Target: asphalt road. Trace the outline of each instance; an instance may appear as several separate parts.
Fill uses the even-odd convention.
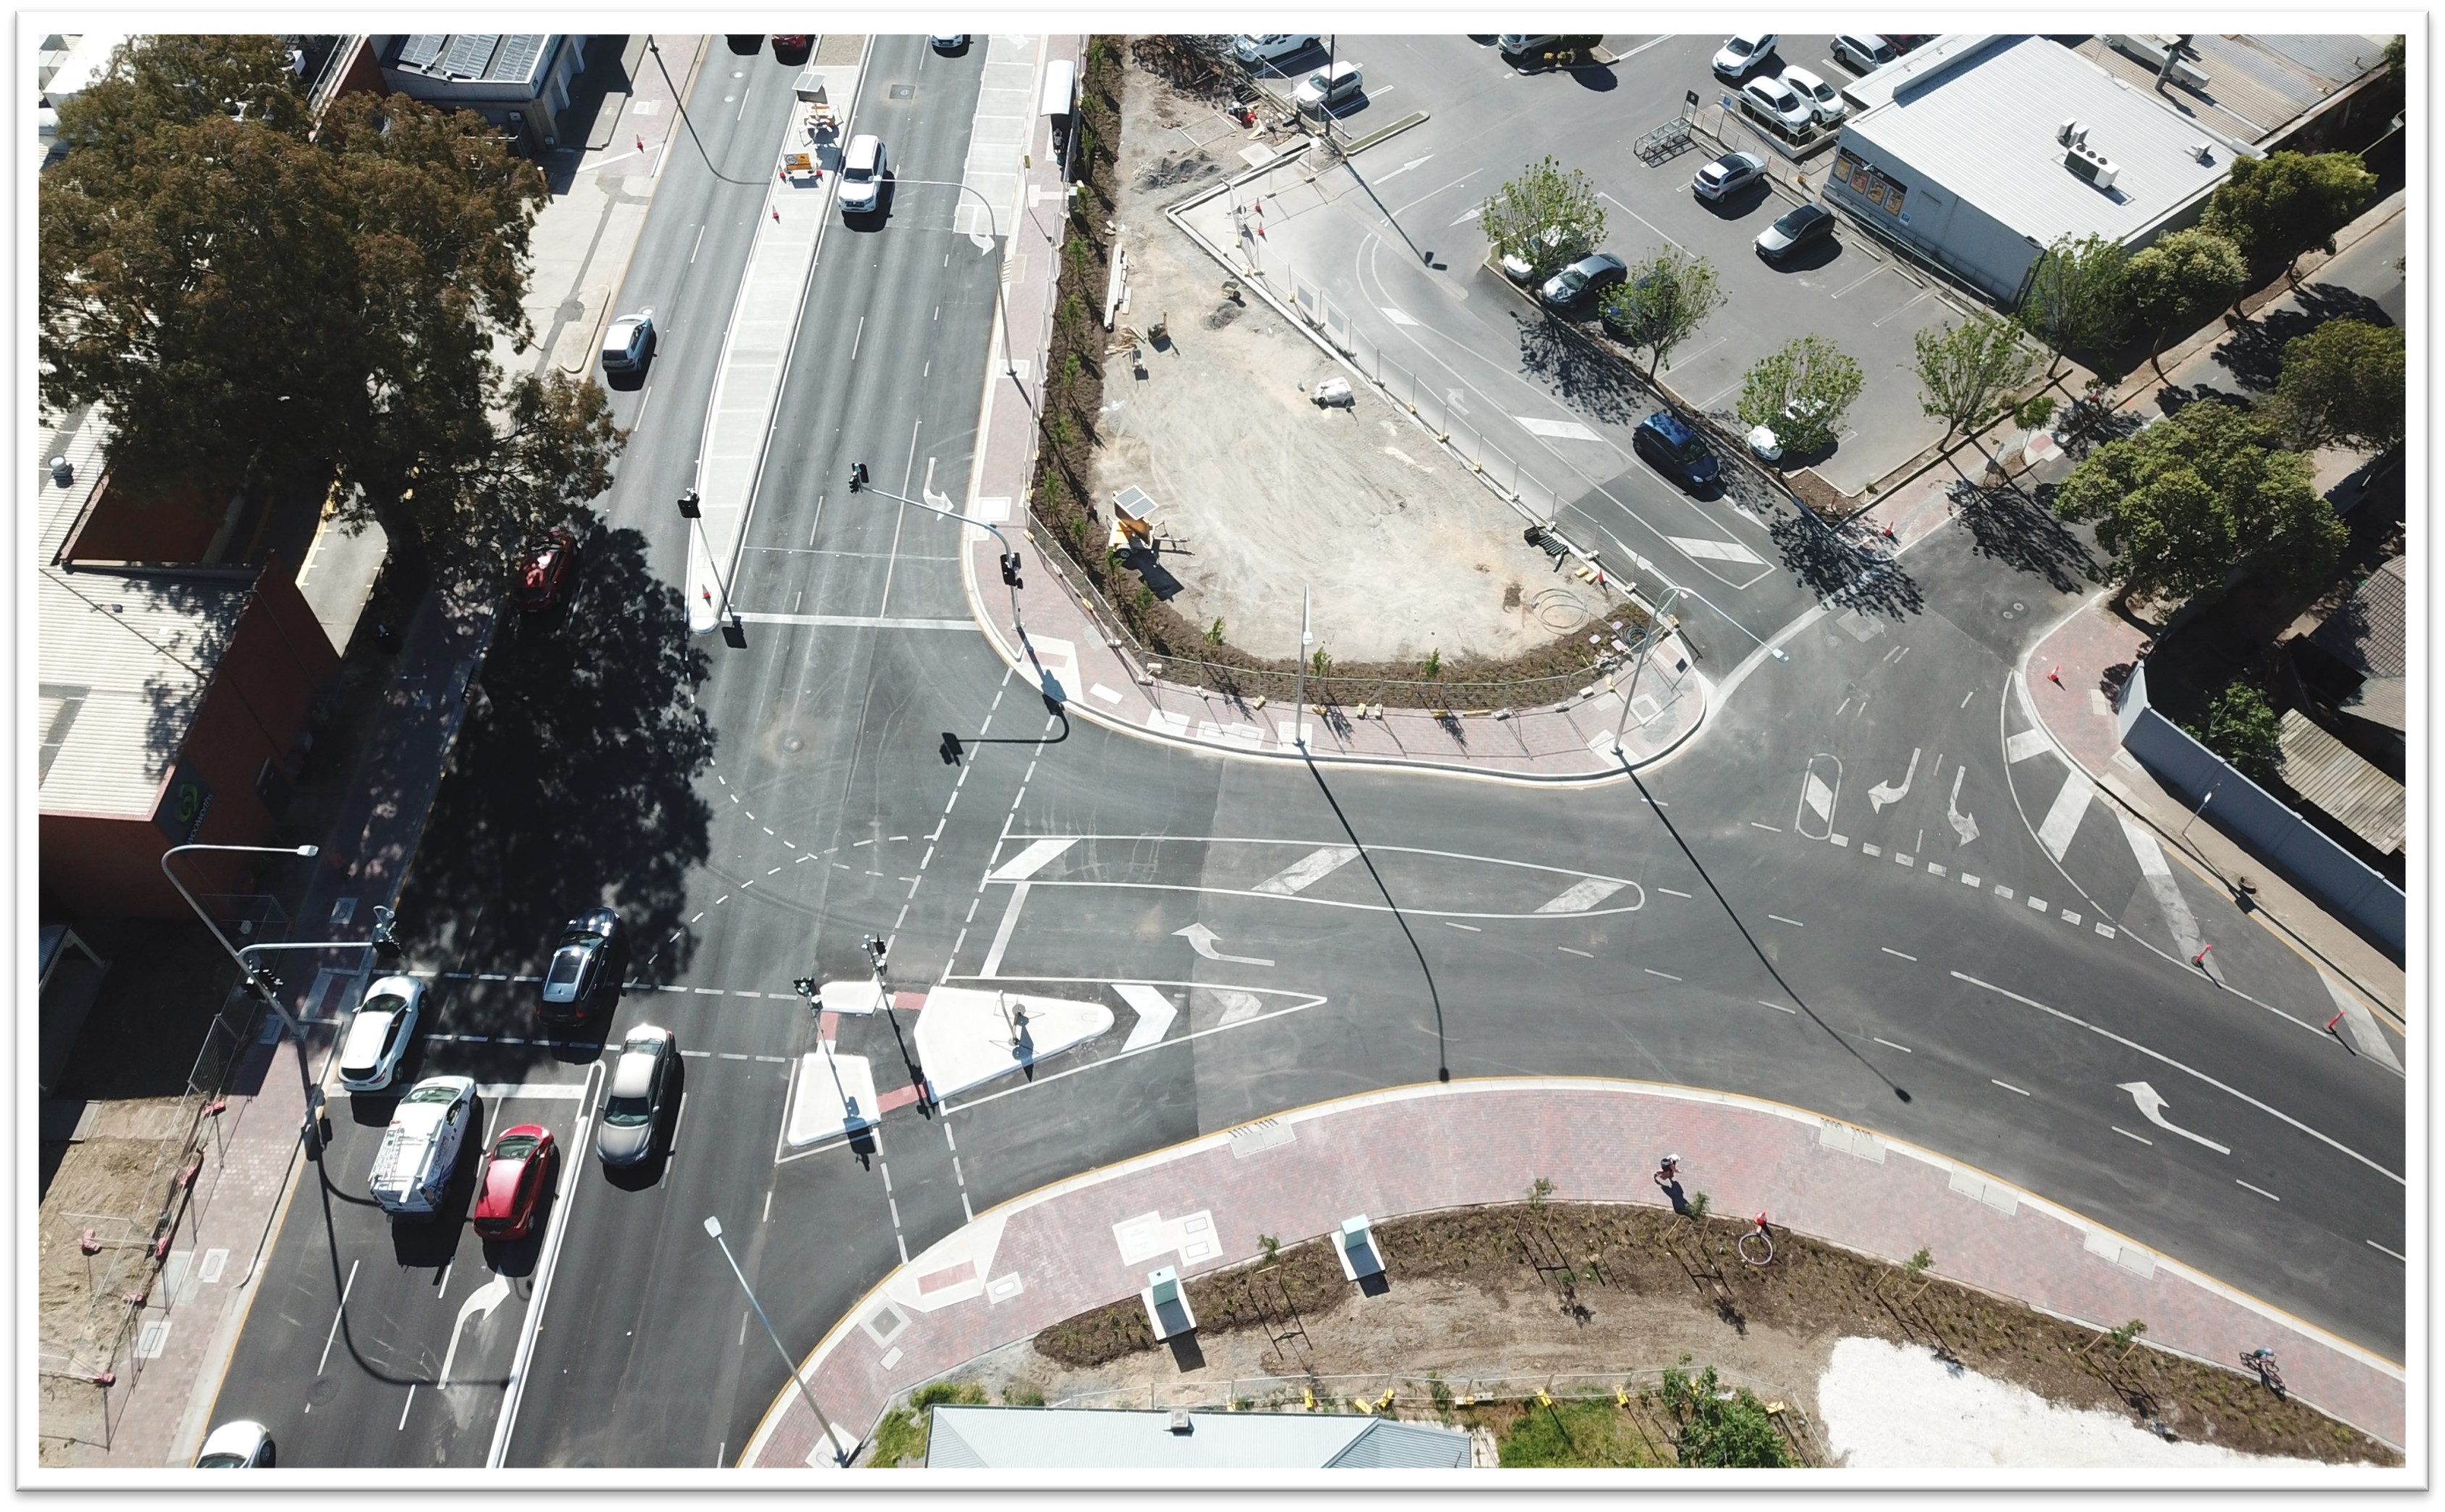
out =
[[[695,314],[743,261],[744,238],[685,272],[697,224],[738,234],[729,189],[663,185],[623,300],[677,309],[647,412],[567,614],[499,641],[401,910],[418,964],[442,974],[419,1074],[466,1068],[579,1139],[541,1256],[488,1256],[452,1228],[401,1239],[356,1200],[383,1112],[370,1104],[289,1213],[216,1413],[270,1423],[289,1463],[483,1464],[533,1286],[550,1278],[507,1464],[714,1465],[733,1456],[788,1378],[701,1226],[716,1215],[790,1353],[802,1354],[888,1269],[991,1204],[1084,1168],[1322,1097],[1447,1074],[1577,1073],[1662,1079],[1777,1097],[1947,1150],[2394,1357],[2403,1351],[2404,1083],[2302,1021],[2320,988],[2292,956],[2244,950],[2219,984],[2172,955],[2127,844],[2100,804],[2056,818],[2066,775],[2026,751],[2007,679],[2018,655],[2081,597],[2082,538],[1997,500],[1876,571],[1802,541],[1757,584],[1761,634],[1823,606],[1772,659],[1727,641],[1708,671],[1735,688],[1697,742],[1636,782],[1565,792],[1222,757],[1141,742],[1051,712],[964,622],[952,524],[839,486],[853,459],[886,491],[964,499],[991,318],[991,264],[911,187],[880,228],[827,231],[738,571],[748,646],[687,642],[676,589],[684,542],[667,502],[686,476],[720,332]],[[790,979],[862,976],[862,935],[890,935],[894,986],[993,984],[1108,1004],[1115,1030],[930,1108],[889,1104],[911,1077],[914,1014],[842,1020],[840,1050],[868,1057],[888,1109],[871,1138],[796,1152],[780,1141],[793,1073],[815,1036]],[[607,1181],[581,1143],[598,1040],[536,1044],[530,982],[560,920],[602,898],[619,906],[636,941],[634,980],[607,1031],[650,1019],[678,1033],[687,1082],[666,1150],[633,1180]],[[854,126],[883,132],[905,179],[959,177],[978,64],[887,37],[870,59]],[[1178,1016],[1151,1047],[1122,1049],[1136,1012],[1115,983],[1163,993]],[[2198,926],[2223,937],[2253,929],[2216,893],[2186,887]],[[494,1311],[457,1325],[491,1260],[510,1284]],[[738,123],[737,161],[761,163],[778,119]],[[2186,1137],[2150,1120],[2124,1084],[2145,1080]]]

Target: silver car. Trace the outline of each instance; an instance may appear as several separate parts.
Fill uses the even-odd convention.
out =
[[[608,1167],[631,1167],[645,1160],[655,1146],[677,1078],[678,1047],[670,1030],[643,1023],[628,1031],[611,1077],[595,1143],[597,1157]]]
[[[411,977],[394,976],[378,979],[368,987],[343,1039],[337,1067],[342,1085],[351,1092],[378,1092],[391,1085],[405,1053],[415,1036],[426,990],[424,983]]]

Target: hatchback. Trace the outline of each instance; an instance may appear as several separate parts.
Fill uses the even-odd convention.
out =
[[[1776,34],[1737,34],[1727,38],[1713,58],[1712,65],[1717,74],[1737,81],[1761,65],[1773,51],[1779,39]]]
[[[1754,243],[1757,252],[1770,261],[1779,261],[1798,250],[1830,236],[1834,227],[1834,215],[1822,205],[1811,203],[1796,207],[1779,218],[1758,235]]]
[[[1840,121],[1847,113],[1847,107],[1835,88],[1811,71],[1791,66],[1782,72],[1782,82],[1811,105],[1817,123],[1831,124]]]
[[[1319,34],[1244,34],[1236,37],[1232,45],[1233,55],[1243,65],[1253,65],[1260,63],[1277,62],[1304,52],[1318,44]]]
[[[391,976],[371,982],[350,1020],[339,1055],[339,1075],[343,1086],[352,1092],[374,1092],[387,1088],[394,1079],[401,1060],[414,1039],[426,989],[425,983],[412,977]]]
[[[1596,252],[1574,263],[1550,277],[1540,289],[1540,297],[1545,305],[1556,309],[1568,309],[1580,307],[1625,279],[1628,271],[1622,259],[1609,252]]]
[[[1838,62],[1863,75],[1894,61],[1898,55],[1894,48],[1880,36],[1874,34],[1834,34],[1830,50]]]
[[[1721,468],[1716,457],[1687,423],[1668,410],[1659,410],[1650,415],[1633,432],[1634,448],[1660,471],[1692,494],[1703,491],[1718,479]]]
[[[667,1029],[641,1023],[628,1032],[612,1073],[596,1141],[596,1154],[606,1167],[631,1167],[644,1160],[654,1148],[672,1091],[679,1054],[674,1036]]]
[[[838,177],[838,201],[844,215],[870,214],[879,207],[883,184],[887,176],[887,153],[880,138],[872,134],[861,134],[852,138],[843,158]]]
[[[486,1240],[513,1241],[529,1236],[542,1197],[550,1187],[556,1153],[553,1135],[540,1125],[525,1124],[513,1127],[496,1137],[478,1182],[473,1226]]]
[[[1759,155],[1745,152],[1730,152],[1699,169],[1692,180],[1693,191],[1704,198],[1721,200],[1733,192],[1764,177],[1766,163]]]
[[[194,1467],[201,1469],[271,1468],[277,1460],[271,1433],[261,1423],[250,1420],[235,1420],[214,1428],[202,1445]]]
[[[599,1009],[607,997],[616,998],[625,962],[625,941],[617,913],[607,907],[593,909],[568,924],[560,937],[539,990],[538,1013],[547,1022],[584,1023]]]
[[[1328,68],[1316,70],[1297,85],[1293,94],[1294,103],[1300,110],[1313,112],[1328,111],[1363,94],[1363,67],[1353,60],[1338,60]]]
[[[623,375],[642,372],[650,361],[657,339],[650,308],[614,320],[606,331],[601,355],[601,364],[606,373]]]

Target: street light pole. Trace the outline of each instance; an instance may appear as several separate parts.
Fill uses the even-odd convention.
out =
[[[1015,382],[1018,380],[1011,333],[1002,301],[1002,282],[998,273],[994,281],[994,309],[1003,339],[1006,375]],[[967,184],[945,181],[905,179],[894,178],[893,183],[933,187],[952,187],[975,196],[987,216],[990,236],[997,242],[1000,241],[997,216],[990,201],[978,190]]]
[[[1298,732],[1297,743],[1303,752],[1307,749],[1304,694],[1304,676],[1314,641],[1312,626],[1312,588],[1303,585],[1302,595],[1302,628],[1296,674],[1294,714],[1295,726]]]
[[[707,562],[722,593],[722,606],[725,615],[723,634],[726,644],[734,648],[745,648],[745,635],[742,622],[718,559],[702,531],[700,499],[697,488],[683,489],[678,499],[678,508],[704,546]]]
[[[826,1439],[832,1446],[832,1457],[837,1467],[847,1467],[851,1457],[851,1447],[845,1445],[822,1411],[793,1359],[790,1355],[723,1238],[723,1230],[718,1218],[708,1215],[704,1222],[704,1229],[721,1250],[756,1314],[781,1355],[792,1378],[813,1413]]]
[[[878,488],[868,481],[865,463],[851,463],[849,485],[851,493],[871,493],[907,507],[912,507],[984,530],[992,533],[1001,547],[1000,565],[1003,581],[1010,588],[1015,627],[1024,641],[1026,635],[1020,614],[1017,593],[1021,562],[1019,554],[1001,530],[994,524]]]
[[[171,857],[188,851],[210,851],[292,855],[308,858],[318,855],[320,848],[311,844],[289,848],[201,844],[191,844],[169,848],[160,857],[161,871],[240,968],[248,990],[272,1010],[294,1043],[298,1068],[309,1128],[314,1130],[313,1148],[320,1148],[321,1107],[308,1063],[308,1053],[302,1025],[279,998],[277,980],[259,971],[246,952],[265,947],[252,945],[244,950],[233,945],[171,868]]]
[[[1613,748],[1617,756],[1621,754],[1628,715],[1649,655],[1656,640],[1667,631],[1670,607],[1688,590],[1676,587],[1654,611],[1637,647],[1631,682],[1623,697],[1623,707],[1617,722]]]

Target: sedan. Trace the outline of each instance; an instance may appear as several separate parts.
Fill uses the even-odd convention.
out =
[[[626,963],[625,939],[617,912],[599,907],[569,922],[561,935],[539,991],[538,1012],[550,1023],[585,1023],[607,995],[615,997]]]
[[[1785,69],[1782,76],[1782,83],[1810,104],[1818,124],[1838,123],[1847,115],[1847,107],[1837,90],[1829,84],[1806,69],[1792,67]]]
[[[1763,64],[1773,51],[1779,39],[1776,34],[1737,34],[1727,38],[1713,59],[1712,65],[1717,74],[1736,82]]]
[[[596,1154],[607,1167],[631,1167],[644,1160],[652,1150],[668,1106],[679,1058],[675,1036],[666,1029],[643,1023],[629,1030],[611,1077],[596,1141]]]
[[[1754,244],[1759,255],[1777,263],[1796,251],[1831,236],[1835,222],[1833,214],[1822,205],[1811,203],[1799,206],[1786,213],[1758,235]]]
[[[1764,159],[1756,154],[1745,152],[1729,152],[1700,168],[1692,179],[1692,190],[1703,197],[1712,200],[1722,200],[1734,192],[1763,178],[1766,169]]]
[[[520,561],[513,597],[522,613],[539,613],[559,605],[577,549],[574,533],[561,527],[547,532],[543,539],[529,549]]]
[[[1576,308],[1624,280],[1627,274],[1626,265],[1619,257],[1608,252],[1596,252],[1572,264],[1546,280],[1540,292],[1544,305],[1558,310]]]
[[[1319,34],[1255,34],[1236,36],[1232,45],[1233,55],[1242,64],[1252,65],[1261,63],[1276,62],[1298,55],[1316,46],[1319,40]]]
[[[478,1194],[472,1224],[485,1240],[514,1241],[529,1236],[542,1195],[550,1188],[557,1150],[552,1134],[539,1125],[527,1124],[513,1127],[496,1137],[478,1182]]]
[[[955,55],[964,50],[969,45],[969,34],[930,34],[930,43],[935,51],[947,55]]]
[[[390,976],[372,981],[351,1018],[338,1056],[340,1082],[351,1092],[378,1092],[390,1086],[416,1032],[426,990],[426,983],[408,976]]]
[[[195,1463],[196,1469],[268,1468],[275,1465],[276,1452],[271,1434],[263,1424],[250,1420],[237,1420],[216,1427],[206,1438]]]

